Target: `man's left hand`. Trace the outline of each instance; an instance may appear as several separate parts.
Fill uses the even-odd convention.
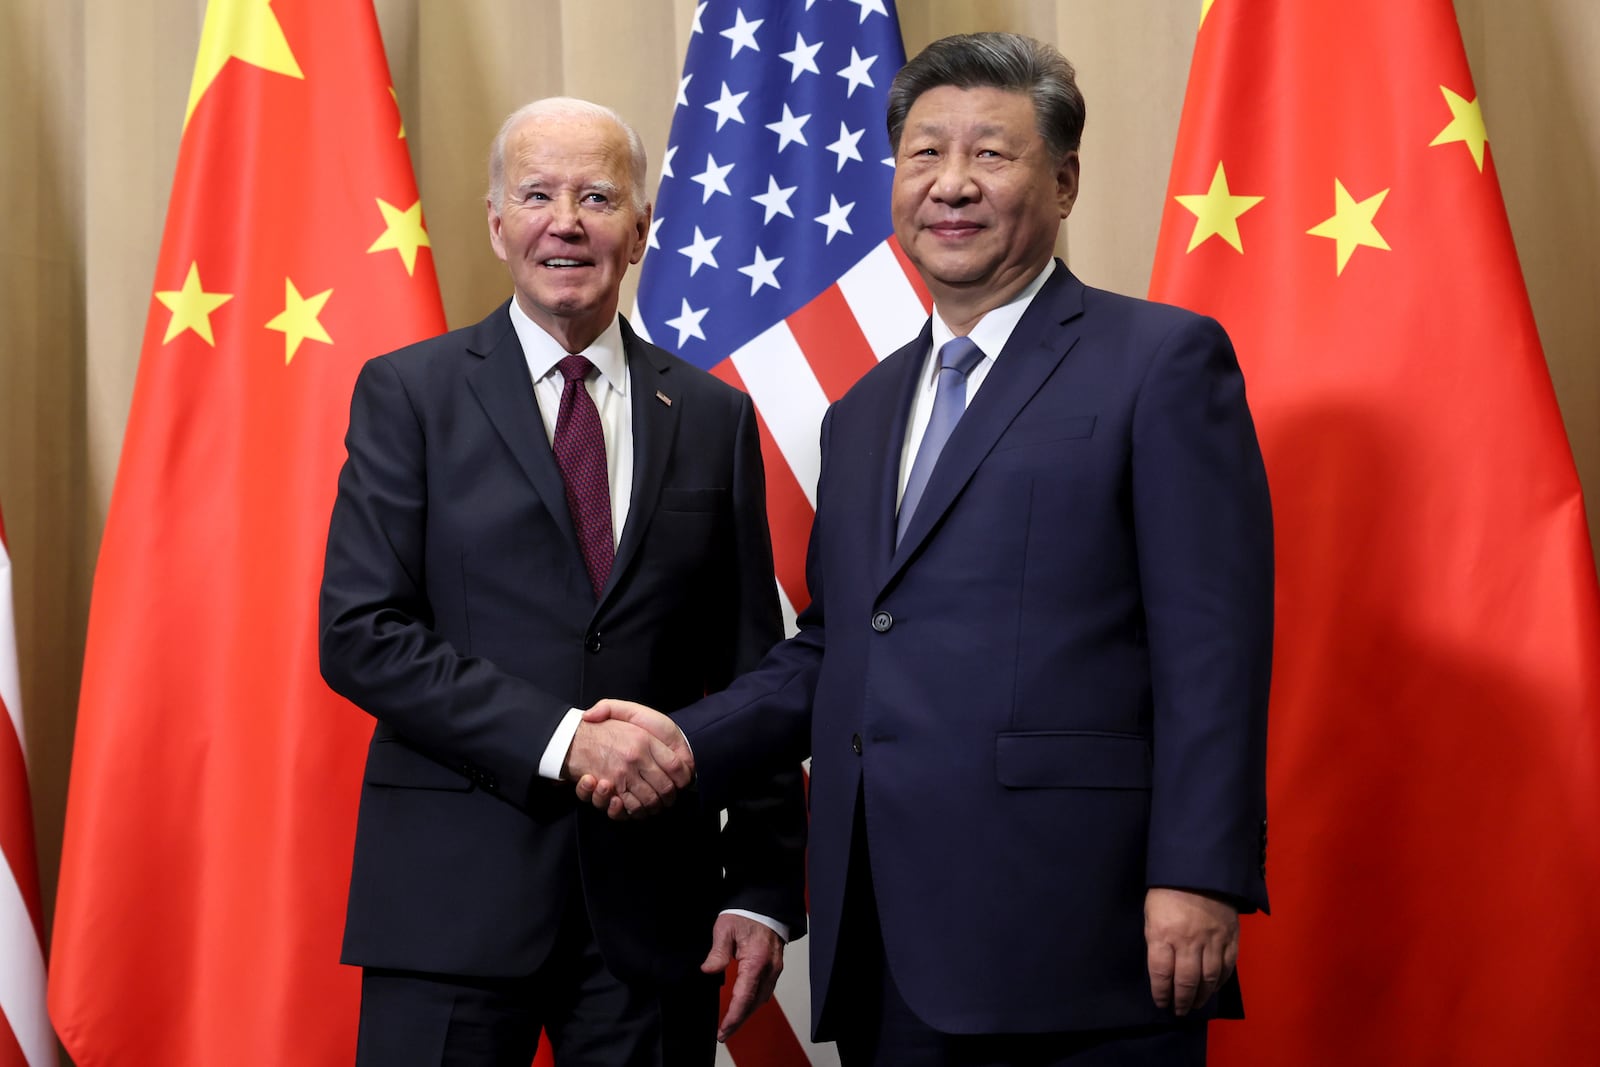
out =
[[[711,950],[700,968],[704,973],[711,974],[726,970],[733,960],[738,960],[737,975],[726,1013],[719,1025],[717,1040],[723,1043],[744,1023],[757,1008],[771,997],[783,966],[784,942],[773,929],[745,916],[725,913],[718,916],[713,929]]]
[[[1172,1009],[1179,1018],[1202,1006],[1233,975],[1238,955],[1239,926],[1236,908],[1225,902],[1202,894],[1171,888],[1149,888],[1145,904],[1145,933],[1147,944],[1147,961],[1153,998],[1158,1008]]]

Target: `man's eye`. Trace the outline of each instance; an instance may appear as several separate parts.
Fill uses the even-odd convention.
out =
[[[589,193],[586,198],[589,202],[603,203],[607,202],[607,198],[605,194],[599,193]]]

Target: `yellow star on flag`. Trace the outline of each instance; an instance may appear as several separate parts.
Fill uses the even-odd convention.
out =
[[[403,117],[399,123],[397,138],[401,139],[405,139],[406,135],[403,121]],[[397,92],[391,85],[389,91],[395,103],[398,112],[399,104]]]
[[[285,333],[285,364],[290,364],[303,340],[310,339],[332,345],[333,341],[318,319],[332,292],[332,288],[308,298],[302,297],[291,279],[285,278],[285,310],[266,323],[266,328]]]
[[[402,210],[377,197],[376,202],[384,218],[386,226],[385,232],[367,249],[368,254],[390,249],[398,251],[409,275],[413,274],[418,248],[431,246],[422,219],[420,198],[409,208]]]
[[[1376,228],[1373,219],[1390,190],[1386,189],[1362,201],[1354,200],[1339,180],[1335,178],[1335,214],[1307,231],[1311,235],[1333,239],[1336,243],[1337,259],[1337,274],[1341,274],[1356,247],[1363,246],[1386,250],[1391,248]]]
[[[233,298],[233,294],[204,292],[199,276],[197,263],[192,262],[181,290],[158,291],[154,294],[158,301],[173,312],[162,343],[166,344],[187,330],[192,330],[209,345],[215,346],[209,315],[219,307]]]
[[[207,5],[195,69],[184,122],[185,129],[199,102],[229,60],[234,58],[267,71],[299,79],[304,77],[268,0],[234,0],[234,2],[212,2]]]
[[[1186,251],[1191,252],[1211,236],[1219,236],[1241,254],[1243,250],[1237,221],[1240,216],[1263,200],[1262,196],[1238,196],[1231,194],[1222,164],[1220,160],[1206,194],[1179,195],[1174,198],[1186,209],[1196,216],[1196,224]]]
[[[1480,104],[1477,97],[1469,101],[1443,86],[1439,86],[1453,117],[1451,121],[1430,143],[1430,147],[1463,141],[1467,146],[1479,171],[1483,169],[1484,149],[1488,139]]]
[[[1200,20],[1200,25],[1203,26],[1207,16],[1213,5],[1216,0],[1202,0]]]

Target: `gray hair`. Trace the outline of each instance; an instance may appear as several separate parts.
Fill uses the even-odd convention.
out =
[[[505,145],[512,131],[526,121],[537,118],[582,116],[609,120],[617,124],[626,136],[629,148],[633,208],[642,212],[647,204],[647,157],[643,142],[637,131],[613,109],[590,101],[571,97],[549,97],[530,102],[515,110],[504,120],[491,145],[488,162],[489,178],[488,198],[498,209],[503,207],[505,190]]]
[[[985,32],[949,36],[935,41],[903,66],[894,78],[888,94],[887,122],[890,144],[897,152],[907,116],[917,97],[932,89],[947,86],[963,89],[990,88],[1026,93],[1032,97],[1038,131],[1058,160],[1078,149],[1086,116],[1084,99],[1075,81],[1074,68],[1054,46],[1020,34]]]

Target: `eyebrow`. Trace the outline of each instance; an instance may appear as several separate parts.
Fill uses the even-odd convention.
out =
[[[616,197],[621,193],[619,184],[608,179],[601,179],[587,183],[581,187],[586,192],[597,192],[610,197]],[[543,177],[535,175],[523,179],[515,187],[515,191],[519,194],[525,195],[529,192],[545,188],[549,183]]]
[[[998,124],[989,123],[972,128],[972,133],[979,137],[1002,135],[1008,133],[1008,127]],[[945,133],[948,129],[948,124],[930,120],[926,120],[913,127],[914,132],[937,134]]]

